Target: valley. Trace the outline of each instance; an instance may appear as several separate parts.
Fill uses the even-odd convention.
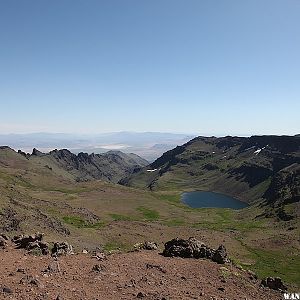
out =
[[[199,137],[166,153],[149,166],[144,160],[134,156],[126,157],[119,153],[111,153],[103,156],[81,154],[77,156],[66,150],[55,150],[46,155],[34,150],[32,155],[18,153],[8,147],[0,147],[0,231],[12,237],[17,234],[44,232],[46,242],[66,241],[74,247],[75,252],[80,253],[85,249],[90,253],[96,248],[108,254],[125,253],[134,249],[134,245],[146,241],[155,241],[162,252],[165,242],[177,237],[188,238],[193,236],[216,249],[221,243],[225,245],[234,266],[240,270],[250,270],[256,273],[260,279],[270,276],[280,276],[292,291],[299,288],[300,247],[299,238],[299,184],[299,137],[295,142],[287,141],[286,145],[281,142],[263,141],[255,138],[255,147],[243,138],[205,138]],[[249,203],[248,207],[238,210],[219,208],[191,208],[181,202],[181,192],[196,190],[209,190],[231,195]],[[153,173],[146,171],[157,168]]]

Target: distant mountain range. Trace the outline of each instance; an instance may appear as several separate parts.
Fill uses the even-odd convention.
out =
[[[83,152],[91,154],[92,153],[101,153],[106,152],[109,150],[121,150],[127,153],[135,153],[149,161],[153,161],[167,151],[190,140],[194,135],[153,132],[145,132],[141,133],[137,132],[114,132],[116,133],[92,134],[77,134],[55,133],[42,133],[20,134],[0,134],[0,145],[6,145],[16,150],[21,150],[25,152],[31,152],[32,148],[36,148],[43,152],[48,152],[54,149],[68,149],[74,153],[78,153]]]

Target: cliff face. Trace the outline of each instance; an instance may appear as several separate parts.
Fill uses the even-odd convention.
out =
[[[277,206],[283,204],[295,203],[300,201],[300,165],[295,163],[288,167],[281,170],[275,174],[267,190],[264,195],[264,197],[270,205]]]
[[[44,159],[45,163],[50,161],[58,167],[63,169],[75,177],[76,181],[86,181],[96,179],[104,179],[113,182],[117,182],[123,178],[147,165],[147,161],[134,154],[126,154],[119,151],[112,151],[102,154],[94,154],[80,153],[77,155],[72,153],[66,149],[54,150],[47,154],[42,154],[36,150],[32,154],[29,159],[34,159],[36,155],[40,161]]]

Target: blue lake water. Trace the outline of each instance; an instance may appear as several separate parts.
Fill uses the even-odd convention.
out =
[[[246,203],[229,196],[222,194],[212,192],[202,191],[194,191],[192,192],[187,192],[183,193],[181,198],[182,202],[190,207],[195,208],[223,208],[240,209],[250,206]]]

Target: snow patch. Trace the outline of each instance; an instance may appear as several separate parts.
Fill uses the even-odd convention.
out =
[[[259,148],[255,151],[254,152],[255,155],[257,155],[268,146],[267,144],[267,146],[260,148]]]
[[[151,169],[145,170],[148,172],[153,172],[157,171],[157,167],[156,169]]]
[[[254,152],[255,155],[257,155],[263,150],[259,148],[260,149],[258,149],[255,151]]]

